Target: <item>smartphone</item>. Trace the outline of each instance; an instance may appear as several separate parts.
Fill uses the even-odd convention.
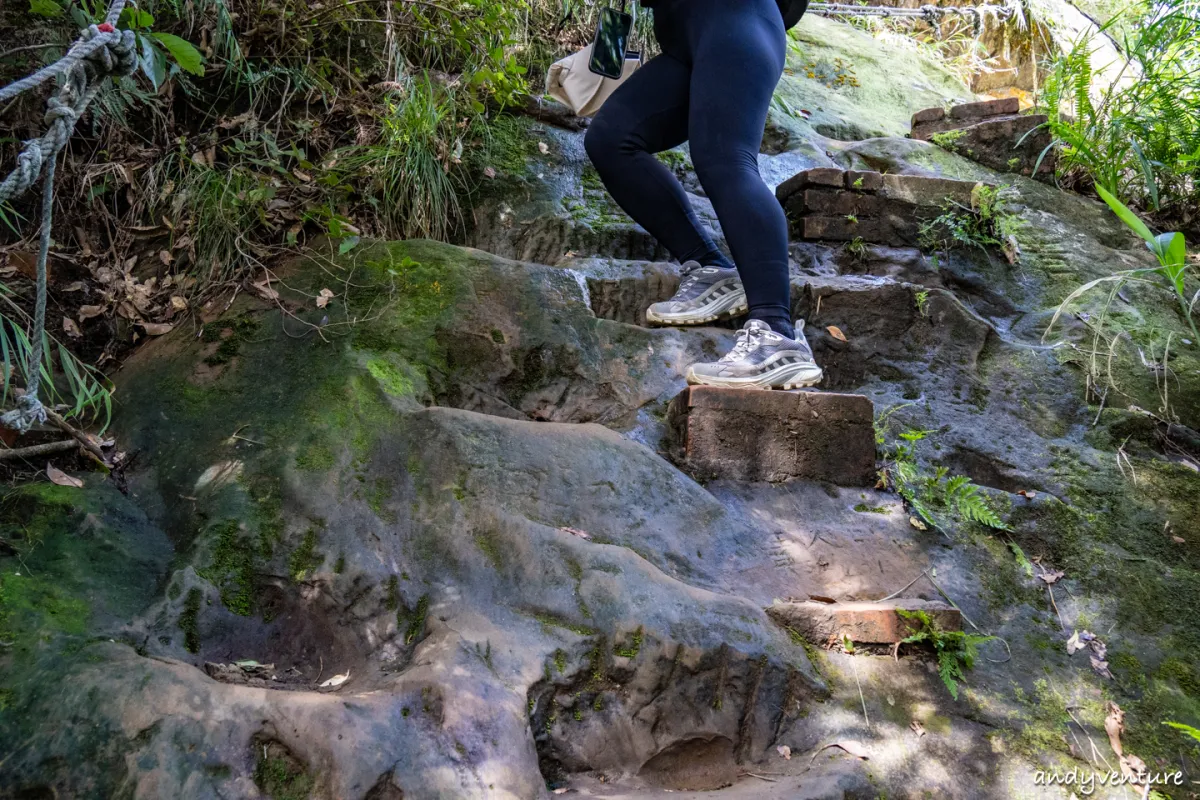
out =
[[[621,77],[623,73],[627,48],[633,21],[631,15],[607,6],[601,11],[589,66],[591,72],[609,78],[616,79]]]

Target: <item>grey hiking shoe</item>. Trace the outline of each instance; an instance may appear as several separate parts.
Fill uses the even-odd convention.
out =
[[[682,265],[683,279],[678,290],[671,299],[651,305],[646,313],[648,323],[662,325],[694,325],[747,313],[748,307],[744,290],[736,269],[725,269],[714,266],[703,266],[693,260]]]
[[[811,386],[822,380],[822,370],[816,365],[810,348],[803,334],[803,320],[797,324],[795,341],[774,332],[764,321],[752,319],[741,329],[737,343],[731,351],[715,363],[703,363],[692,365],[686,372],[687,383],[733,388],[789,389]]]

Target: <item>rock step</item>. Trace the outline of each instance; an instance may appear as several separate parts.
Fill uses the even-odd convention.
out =
[[[914,633],[919,626],[901,616],[897,611],[921,611],[927,614],[933,623],[944,631],[962,631],[962,616],[958,609],[940,602],[902,598],[886,602],[853,602],[831,603],[813,601],[795,602],[777,602],[765,610],[772,619],[814,643],[822,644],[848,637],[852,642],[867,644],[893,644]]]
[[[1053,175],[1055,164],[1054,152],[1046,150],[1052,138],[1048,129],[1036,130],[1048,121],[1045,114],[1021,114],[1017,98],[1003,98],[997,100],[956,105],[947,110],[940,107],[925,109],[913,115],[910,137],[921,141],[932,141],[943,148],[1001,172],[1018,172],[1024,175],[1032,175],[1036,165],[1039,176]]]
[[[673,459],[699,479],[722,479],[775,482],[795,478],[829,482],[841,486],[868,486],[874,482],[876,458],[872,403],[866,396],[806,391],[791,392],[694,386],[684,390],[671,401],[668,408],[667,450]]]
[[[805,240],[848,241],[860,239],[864,242],[894,246],[915,246],[919,244],[922,224],[939,216],[948,203],[970,206],[976,182],[924,176],[885,174],[828,168],[814,168],[799,173],[776,188],[776,196],[787,213],[792,236]]]

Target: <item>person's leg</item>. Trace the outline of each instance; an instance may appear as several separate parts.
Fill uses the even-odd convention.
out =
[[[688,33],[692,62],[689,126],[692,160],[699,178],[713,205],[745,288],[751,318],[765,321],[773,330],[792,339],[794,333],[791,319],[787,222],[783,210],[760,176],[757,160],[769,106],[784,65],[786,42],[781,16],[771,0],[750,0],[744,3],[698,1],[689,6]]]
[[[733,268],[700,223],[679,181],[653,154],[678,146],[688,138],[688,100],[691,82],[690,67],[666,53],[652,59],[630,77],[606,102],[588,129],[585,139],[587,153],[610,194],[627,214],[656,238],[679,262],[696,261],[702,264]]]

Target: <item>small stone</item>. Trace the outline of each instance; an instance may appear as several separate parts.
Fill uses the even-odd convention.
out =
[[[1020,108],[1019,99],[1015,97],[1008,97],[979,102],[954,105],[949,112],[949,117],[959,120],[974,120],[997,116],[1019,113]]]
[[[913,114],[911,121],[912,126],[916,126],[922,123],[936,122],[942,120],[946,115],[944,108],[940,107],[934,107],[921,110]]]

